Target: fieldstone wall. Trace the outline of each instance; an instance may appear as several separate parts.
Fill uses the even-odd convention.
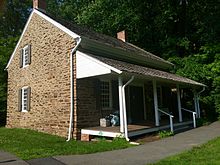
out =
[[[8,69],[8,92],[7,123],[7,127],[11,127],[28,128],[48,133],[66,137],[68,132],[70,112],[70,56],[71,50],[76,44],[73,38],[45,20],[36,14],[34,14],[27,29],[15,53],[15,55]],[[31,86],[31,96],[30,111],[25,113],[25,112],[18,112],[18,90],[24,86]],[[31,44],[31,63],[28,67],[22,68],[19,67],[20,50],[27,44]]]
[[[99,126],[99,120],[101,117],[101,113],[99,100],[100,95],[99,90],[100,89],[99,84],[99,80],[98,80],[94,78],[84,78],[86,79],[81,79],[77,80],[77,119],[78,129],[91,127],[95,126]]]

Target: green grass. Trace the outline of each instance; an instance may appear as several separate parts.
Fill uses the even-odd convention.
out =
[[[20,158],[24,160],[28,160],[30,159],[47,157],[59,155],[80,154],[85,154],[106,151],[120,149],[130,147],[131,145],[123,139],[117,138],[111,142],[109,142],[102,140],[98,142],[84,142],[72,140],[68,142],[64,141],[67,139],[60,137],[51,135],[30,130],[24,129],[10,129],[1,127],[0,130],[0,150],[10,152],[16,155]]]
[[[192,150],[184,152],[180,154],[173,156],[169,157],[158,162],[153,165],[219,165],[220,163],[220,136],[219,138],[212,140],[205,144],[197,147],[194,147]]]

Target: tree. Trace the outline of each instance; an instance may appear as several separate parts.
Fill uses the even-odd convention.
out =
[[[219,117],[220,115],[220,44],[216,44],[208,45],[201,47],[200,51],[198,54],[194,54],[184,58],[176,57],[170,58],[169,60],[174,63],[176,64],[176,68],[175,72],[180,75],[184,76],[202,83],[206,85],[207,85],[205,92],[202,93],[201,101],[203,113],[209,120],[213,120],[217,118],[216,112],[217,112]]]
[[[9,0],[7,1],[1,1],[1,5],[0,22],[1,22],[0,27],[0,125],[4,125],[6,121],[6,116],[7,94],[7,72],[5,71],[4,70],[6,66],[10,56],[15,47],[16,44],[19,37],[18,37],[21,33],[25,23],[31,10],[30,5],[32,3],[31,0],[23,0],[22,2],[18,0]]]

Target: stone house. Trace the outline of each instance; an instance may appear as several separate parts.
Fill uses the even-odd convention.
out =
[[[183,77],[178,76],[169,72],[174,65],[169,62],[125,41],[125,31],[119,32],[116,38],[97,33],[54,17],[45,11],[46,7],[45,1],[35,0],[33,2],[34,7],[32,11],[6,68],[8,72],[8,93],[7,116],[7,127],[11,127],[27,128],[65,137],[87,140],[92,136],[105,136],[110,137],[125,136],[128,141],[130,137],[163,129],[170,129],[175,132],[175,127],[183,125],[193,125],[195,128],[195,120],[200,117],[200,112],[198,96],[204,89],[205,85]],[[100,119],[111,114],[116,111],[119,111],[120,125],[113,127],[99,127]],[[181,101],[184,96],[184,91],[193,93],[193,110],[184,109],[181,105]]]

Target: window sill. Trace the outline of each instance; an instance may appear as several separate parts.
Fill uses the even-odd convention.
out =
[[[27,110],[22,110],[21,112],[25,113],[29,112]]]
[[[29,64],[24,66],[21,68],[25,68],[29,66]]]

